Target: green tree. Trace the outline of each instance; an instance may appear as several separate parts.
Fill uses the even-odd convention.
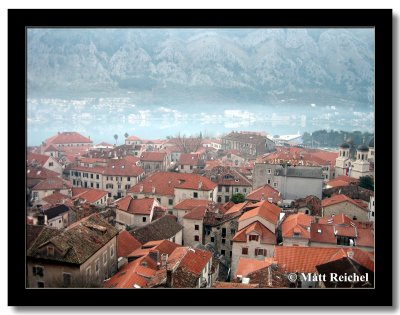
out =
[[[359,186],[366,189],[374,191],[374,181],[372,177],[370,176],[363,176],[359,178]]]
[[[235,203],[235,204],[240,203],[245,201],[245,197],[244,195],[240,193],[237,193],[232,195],[231,201]]]
[[[125,134],[124,134],[125,139],[126,138],[130,135],[126,132]]]
[[[118,136],[116,133],[114,136],[114,138],[116,142],[115,142],[117,145]]]

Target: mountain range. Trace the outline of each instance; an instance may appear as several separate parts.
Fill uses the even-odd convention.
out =
[[[144,103],[232,102],[239,103],[261,103],[281,99],[282,95],[299,99],[338,98],[373,104],[374,92],[374,29],[331,29],[28,29],[27,48],[27,80],[29,97],[69,97],[103,95],[128,95],[135,100]]]

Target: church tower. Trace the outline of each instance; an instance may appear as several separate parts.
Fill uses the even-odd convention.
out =
[[[362,176],[372,175],[372,173],[370,170],[370,162],[368,161],[368,157],[369,149],[364,143],[359,146],[358,146],[356,154],[356,160],[357,161],[353,162],[351,173],[351,174],[348,175],[355,178],[359,178]]]
[[[350,165],[350,145],[346,142],[345,142],[340,146],[339,151],[339,155],[336,159],[335,170],[335,177],[341,176],[342,175],[346,175],[347,169]]]

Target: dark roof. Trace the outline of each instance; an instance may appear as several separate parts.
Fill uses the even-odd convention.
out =
[[[61,214],[66,212],[70,210],[66,205],[62,204],[63,205],[58,205],[54,207],[50,208],[46,210],[45,211],[45,215],[46,215],[48,220],[58,216]]]
[[[175,235],[184,228],[182,225],[178,223],[176,217],[172,215],[166,215],[142,227],[138,227],[130,231],[131,235],[135,237],[138,241],[144,244],[150,241],[169,239]]]
[[[27,256],[37,258],[41,258],[49,260],[75,264],[81,264],[91,257],[113,238],[118,234],[119,231],[102,219],[99,214],[93,214],[73,224],[64,230],[55,230],[45,227],[32,244],[31,248],[27,251]],[[54,256],[47,256],[47,247],[50,243],[54,248]]]
[[[345,142],[341,144],[340,147],[341,148],[347,148],[345,149],[349,148],[350,148],[350,147],[349,143]]]
[[[369,145],[370,148],[374,148],[374,137],[370,140]]]
[[[369,148],[364,144],[362,144],[358,146],[357,150],[360,151],[364,151],[362,152],[366,151],[369,151]]]
[[[33,242],[38,236],[40,234],[44,227],[43,225],[27,225],[26,230],[26,247],[27,249],[31,246]]]
[[[343,258],[319,265],[316,266],[318,273],[322,275],[326,275],[324,283],[325,287],[329,288],[330,287],[374,287],[374,273],[368,269],[363,266],[359,264],[355,261],[347,257],[343,257]],[[336,283],[331,281],[330,276],[333,272],[339,276],[358,274],[356,275],[366,275],[368,272],[368,282],[359,282],[353,283],[348,281],[338,282]]]

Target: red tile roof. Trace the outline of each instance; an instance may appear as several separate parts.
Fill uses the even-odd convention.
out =
[[[69,197],[65,195],[58,192],[56,192],[51,195],[47,196],[41,199],[44,201],[48,203],[53,205],[57,204],[61,204],[68,199],[69,199]]]
[[[72,186],[70,182],[62,179],[60,178],[50,178],[42,181],[33,187],[32,190],[50,190],[54,189],[55,190],[59,190],[70,189]]]
[[[60,151],[52,145],[51,145],[49,146],[48,146],[44,152],[55,152]]]
[[[131,136],[129,136],[125,139],[128,140],[133,141],[137,141],[141,139],[133,135]]]
[[[188,174],[169,172],[158,172],[152,174],[128,190],[129,193],[141,193],[141,187],[143,187],[142,193],[151,194],[173,196],[174,194],[174,188],[185,189],[189,189],[205,191],[213,190],[217,185],[206,178],[196,174]],[[153,187],[155,188],[155,193],[152,192]]]
[[[355,184],[359,183],[358,182],[358,180],[349,176],[341,175],[331,180],[326,183],[327,186],[334,187],[347,186],[354,183]]]
[[[239,275],[243,277],[247,277],[250,274],[261,269],[267,268],[268,267],[272,264],[271,260],[267,259],[268,260],[260,260],[241,257],[239,257],[236,273],[234,276],[235,278]]]
[[[30,166],[27,169],[27,179],[39,179],[56,178],[60,177],[60,174],[42,167],[40,166],[36,167]]]
[[[194,249],[190,248],[184,257],[181,261],[179,265],[179,267],[196,275],[199,276],[207,264],[211,259],[212,257],[212,253],[208,251],[198,249]]]
[[[273,233],[263,225],[259,222],[257,221],[253,223],[237,232],[233,238],[232,241],[237,242],[247,242],[248,237],[247,236],[250,232],[256,231],[260,236],[260,242],[264,244],[276,244],[276,237],[274,233]]]
[[[332,197],[324,199],[321,202],[321,206],[324,207],[328,207],[332,205],[338,204],[344,202],[349,202],[358,207],[364,210],[367,210],[365,206],[359,202],[354,200],[343,194],[336,195],[336,194],[332,196]]]
[[[182,165],[188,165],[197,166],[199,163],[199,155],[197,154],[190,154],[182,153],[180,156],[179,163],[177,164]]]
[[[257,288],[260,286],[257,284],[249,284],[230,282],[223,282],[217,281],[213,283],[212,288],[223,289],[236,289],[234,288],[243,289],[248,289]]]
[[[125,265],[112,277],[104,283],[104,288],[135,288],[135,284],[140,287],[145,287],[152,275],[156,274],[156,270],[141,265],[141,264],[148,263],[151,259],[148,257],[142,257],[131,262]]]
[[[173,207],[174,209],[183,210],[190,210],[198,206],[207,206],[210,202],[209,200],[195,199],[186,199],[177,204]]]
[[[143,162],[163,162],[167,154],[162,152],[158,152],[146,151],[141,153],[140,160]]]
[[[349,257],[349,252],[351,256],[351,252],[352,254],[351,259],[359,264],[372,271],[374,271],[374,261],[373,254],[371,257],[371,253],[368,252],[360,249],[355,248],[351,247],[353,248],[342,248],[333,255],[329,260],[330,262],[333,261],[338,260],[345,257]]]
[[[140,247],[141,247],[141,243],[137,240],[127,231],[123,231],[118,234],[117,239],[117,256],[120,257],[126,257],[132,252]]]
[[[228,186],[246,186],[251,187],[252,183],[242,174],[236,169],[226,166],[216,166],[210,170],[206,170],[205,176],[215,182],[219,185]]]
[[[232,205],[233,206],[229,208],[224,214],[226,215],[238,212],[244,209],[249,203],[247,202],[242,202],[244,203],[240,203]]]
[[[27,156],[27,165],[31,165],[36,164],[42,166],[52,157],[45,155],[34,153],[28,153]]]
[[[299,272],[312,273],[316,271],[315,266],[328,262],[332,256],[338,252],[338,248],[331,248],[309,247],[285,246],[275,246],[274,258],[277,262],[285,271],[290,272]]]
[[[88,188],[73,188],[73,195],[72,199],[74,200],[78,199],[83,200],[91,204],[94,203],[102,198],[108,194],[108,192],[103,190]]]
[[[307,215],[303,213],[296,213],[298,214],[293,214],[286,217],[281,226],[282,230],[282,235],[285,239],[285,237],[290,238],[294,237],[294,232],[299,233],[299,237],[302,238],[310,239],[310,233],[311,223],[315,219],[311,216]]]
[[[238,221],[240,222],[252,217],[259,216],[272,223],[276,225],[279,220],[279,216],[281,212],[281,208],[267,201],[263,201],[259,203],[260,205],[253,209],[244,213],[239,219]]]
[[[44,140],[47,145],[51,144],[55,144],[84,143],[91,144],[92,142],[89,138],[85,137],[80,134],[76,132],[63,132]]]
[[[280,197],[280,192],[269,185],[267,184],[253,191],[246,196],[246,199],[254,201],[269,200],[269,198],[272,198],[272,203],[277,203],[282,200],[281,195]]]
[[[356,240],[356,246],[369,247],[373,247],[375,246],[374,239],[374,234],[372,229],[366,229],[358,228],[357,230],[358,236]]]
[[[357,229],[354,227],[353,226],[349,227],[338,226],[334,226],[334,230],[335,234],[339,236],[352,237],[357,237]]]
[[[152,209],[155,204],[155,199],[151,198],[135,199],[128,195],[128,196],[125,197],[116,201],[115,204],[117,205],[117,209],[127,212],[131,214],[139,214],[150,215]]]
[[[189,212],[185,215],[183,217],[184,219],[197,220],[203,220],[205,215],[207,211],[207,206],[198,206],[194,208]]]

